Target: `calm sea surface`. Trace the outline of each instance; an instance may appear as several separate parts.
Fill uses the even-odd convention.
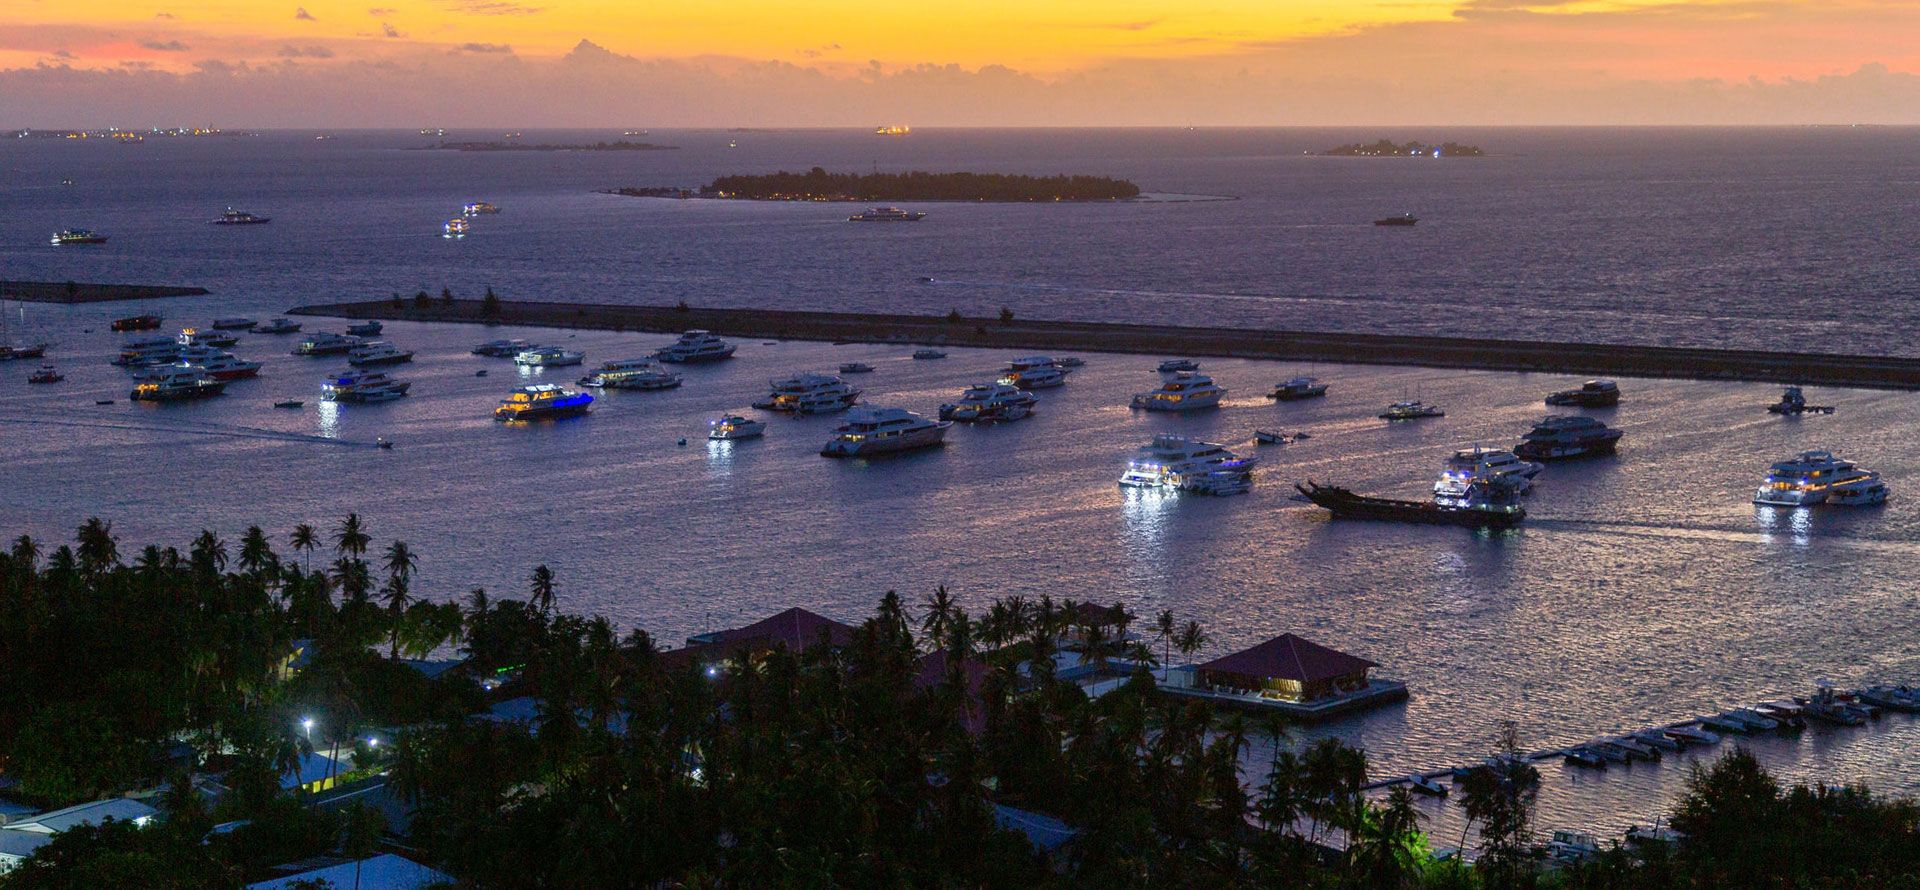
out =
[[[673,153],[481,153],[399,151],[428,140],[411,134],[288,134],[121,145],[0,140],[0,278],[206,285],[212,296],[140,304],[4,305],[9,330],[50,338],[66,383],[27,387],[28,362],[0,366],[0,534],[63,538],[90,514],[112,520],[125,545],[186,541],[203,526],[233,539],[254,522],[275,533],[359,511],[380,542],[404,538],[424,555],[419,587],[439,595],[518,591],[536,562],[555,568],[568,609],[606,613],[670,640],[799,605],[854,621],[889,588],[917,599],[944,583],[971,606],[1010,594],[1124,601],[1144,616],[1168,607],[1210,630],[1209,658],[1289,630],[1371,659],[1414,689],[1411,701],[1303,734],[1337,733],[1368,747],[1379,778],[1479,757],[1501,718],[1519,720],[1529,747],[1547,748],[1810,689],[1813,682],[1920,681],[1913,566],[1920,553],[1920,394],[1810,390],[1839,413],[1790,421],[1765,414],[1773,386],[1626,379],[1623,405],[1599,415],[1628,432],[1617,458],[1551,467],[1541,478],[1524,528],[1505,535],[1329,520],[1287,496],[1298,479],[1417,498],[1454,447],[1512,444],[1544,410],[1541,395],[1579,381],[1554,376],[1207,360],[1230,400],[1204,417],[1145,416],[1125,409],[1127,395],[1151,387],[1156,356],[1095,355],[1026,422],[954,432],[943,450],[890,459],[837,462],[816,456],[837,418],[772,419],[765,440],[709,446],[704,421],[764,394],[767,378],[863,360],[868,403],[930,412],[1012,356],[962,348],[940,361],[911,361],[906,348],[747,341],[726,365],[690,368],[680,390],[606,393],[588,419],[520,428],[495,424],[489,410],[518,380],[578,378],[578,369],[528,373],[466,352],[478,340],[517,336],[586,350],[589,363],[646,354],[668,337],[392,323],[388,337],[417,352],[410,398],[374,407],[319,402],[319,379],[339,361],[288,356],[294,338],[246,335],[234,351],[268,366],[211,403],[130,405],[107,319],[145,309],[186,325],[236,313],[262,318],[295,304],[427,290],[551,300],[992,314],[1005,304],[1024,316],[1920,354],[1910,339],[1920,287],[1908,234],[1920,220],[1920,132],[1895,129],[1764,131],[1370,131],[918,132],[904,140],[841,132],[654,132]],[[1112,206],[935,206],[914,226],[849,226],[846,206],[620,199],[591,190],[620,185],[697,185],[718,174],[813,167],[1114,173],[1157,193],[1241,198]],[[1310,441],[1267,448],[1253,494],[1225,499],[1131,494],[1114,485],[1124,459],[1155,432],[1184,432],[1248,451],[1254,426],[1313,431]],[[1780,773],[1920,793],[1920,723],[1897,715],[1870,726],[1754,742]],[[1588,776],[1546,765],[1542,826],[1616,830],[1662,811],[1686,772],[1676,759]],[[1818,446],[1882,471],[1896,497],[1879,509],[1775,511],[1748,502],[1767,463]],[[1448,162],[1319,158],[1301,152],[1381,136],[1474,141],[1494,156]],[[1278,406],[1261,396],[1276,381],[1300,373],[1332,383],[1327,400]],[[503,206],[458,242],[438,238],[438,225],[471,199]],[[1399,397],[1440,403],[1446,418],[1391,427],[1373,416]],[[94,249],[48,247],[48,233],[74,225],[113,237]],[[275,218],[271,225],[233,230],[204,224],[228,204]],[[1423,219],[1415,229],[1376,229],[1370,219],[1409,210]],[[605,132],[528,134],[546,143],[618,138]],[[1430,803],[1444,841],[1457,807]]]

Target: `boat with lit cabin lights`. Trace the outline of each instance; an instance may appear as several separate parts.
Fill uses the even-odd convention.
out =
[[[763,436],[766,426],[765,422],[748,418],[740,415],[730,414],[721,418],[710,421],[709,439],[728,441]]]
[[[1774,463],[1754,496],[1754,503],[1771,506],[1806,506],[1824,503],[1839,505],[1868,505],[1882,503],[1887,499],[1889,491],[1877,472],[1863,470],[1850,461],[1837,458],[1827,451],[1807,451],[1787,460]]]
[[[931,420],[912,412],[896,408],[862,408],[854,411],[843,425],[834,430],[834,437],[823,446],[820,454],[830,457],[856,457],[939,446],[953,421]]]
[[[882,222],[912,222],[922,220],[927,214],[919,211],[908,211],[895,207],[873,207],[863,212],[855,213],[849,217],[849,221]]]
[[[1531,489],[1533,477],[1544,469],[1543,465],[1523,460],[1507,450],[1483,449],[1477,446],[1471,449],[1458,450],[1448,459],[1438,480],[1433,485],[1434,502],[1443,506],[1464,506],[1474,481],[1501,480],[1513,488],[1515,494],[1525,494]]]
[[[1210,376],[1183,370],[1164,380],[1159,388],[1150,392],[1135,394],[1130,403],[1132,408],[1142,410],[1180,412],[1205,409],[1217,407],[1226,393],[1225,389],[1215,384]]]
[[[938,417],[943,420],[984,423],[1017,420],[1027,417],[1038,401],[1035,396],[1013,385],[1002,382],[993,384],[974,384],[964,391],[958,402],[940,406]]]
[[[700,363],[721,361],[732,357],[736,347],[710,332],[702,330],[688,330],[674,343],[657,351],[654,356],[658,360],[671,363]]]
[[[1433,417],[1441,417],[1446,414],[1441,408],[1418,401],[1402,401],[1393,403],[1378,417],[1392,421],[1410,420]]]
[[[217,331],[198,331],[193,328],[184,328],[176,338],[176,342],[185,347],[202,346],[222,348],[234,346],[238,344],[238,338],[230,334]]]
[[[128,397],[136,401],[179,401],[214,397],[224,393],[227,382],[208,378],[193,370],[173,370],[163,376],[138,382]]]
[[[798,414],[832,413],[851,407],[862,392],[834,375],[808,373],[795,375],[785,380],[770,381],[770,396],[754,403],[753,407],[764,410],[791,412]]]
[[[1258,457],[1241,457],[1220,445],[1178,435],[1160,434],[1136,451],[1119,480],[1120,486],[1190,491],[1213,491],[1223,476],[1250,482]]]
[[[345,355],[363,342],[359,337],[327,332],[316,332],[303,337],[292,351],[292,355],[307,356]]]
[[[569,391],[556,384],[535,384],[515,388],[494,411],[496,419],[507,421],[527,421],[578,416],[587,414],[594,399],[591,394]]]
[[[383,371],[370,371],[351,370],[334,373],[322,384],[322,396],[325,400],[346,403],[374,403],[394,400],[407,395],[411,384],[391,377]]]
[[[531,367],[556,367],[578,365],[584,361],[584,353],[565,349],[560,347],[537,347],[517,353],[513,359],[516,365]]]
[[[486,202],[467,202],[463,207],[463,216],[495,215],[501,212],[499,207]]]
[[[997,382],[1029,390],[1057,387],[1063,385],[1070,371],[1048,356],[1033,356],[1011,360]]]

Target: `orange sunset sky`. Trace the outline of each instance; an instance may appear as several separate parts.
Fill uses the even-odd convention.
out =
[[[809,4],[760,0],[140,0],[9,0],[0,6],[0,126],[215,123],[231,126],[854,125],[899,121],[920,125],[1191,125],[1406,123],[1517,124],[1646,123],[1920,123],[1920,3],[1865,0],[1304,0],[818,0]]]

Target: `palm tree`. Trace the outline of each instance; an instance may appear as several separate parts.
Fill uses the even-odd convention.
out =
[[[104,521],[96,517],[90,517],[80,528],[77,535],[78,549],[77,553],[78,565],[81,571],[88,574],[97,573],[118,563],[117,543],[112,534],[111,522]]]
[[[1170,659],[1172,643],[1178,630],[1177,621],[1171,609],[1165,609],[1157,616],[1156,631],[1163,643],[1163,657],[1162,661],[1163,673],[1163,680],[1167,679],[1170,668]]]
[[[944,647],[947,643],[958,609],[944,585],[939,585],[933,594],[928,597],[927,603],[929,610],[923,621],[923,630],[927,635],[930,646],[934,648]]]
[[[1210,641],[1209,637],[1204,633],[1197,621],[1191,619],[1178,633],[1173,642],[1174,647],[1182,652],[1184,656],[1190,657],[1204,648]]]
[[[311,525],[302,523],[295,527],[290,536],[290,546],[294,549],[303,553],[303,573],[310,573],[310,562],[311,552],[317,547],[317,537],[315,531]]]
[[[250,526],[243,537],[241,548],[239,552],[238,565],[242,571],[257,578],[270,569],[277,566],[277,560],[263,531],[257,526]]]
[[[364,532],[356,513],[351,513],[336,529],[334,537],[337,554],[343,557],[358,558],[364,554],[371,541],[370,536]]]
[[[386,552],[385,565],[390,578],[404,583],[410,581],[411,575],[417,568],[417,558],[404,541],[395,541]]]
[[[29,535],[23,534],[13,543],[12,554],[14,560],[27,570],[31,570],[35,567],[41,548]]]
[[[544,614],[550,612],[555,599],[555,582],[553,572],[542,563],[533,570],[530,581],[530,595],[529,605],[537,609]]]

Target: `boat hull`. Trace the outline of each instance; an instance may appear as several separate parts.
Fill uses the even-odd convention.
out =
[[[697,364],[718,362],[729,359],[733,356],[734,348],[729,345],[724,351],[681,355],[662,353],[658,353],[654,356],[658,361],[681,364]]]
[[[1619,437],[1609,437],[1604,439],[1562,444],[1547,444],[1531,442],[1524,442],[1514,448],[1514,454],[1524,459],[1540,461],[1576,459],[1614,454]]]
[[[1269,396],[1278,401],[1293,401],[1324,397],[1326,393],[1326,387],[1318,387],[1311,390],[1300,391],[1292,390],[1275,390]]]
[[[549,408],[533,408],[517,411],[510,411],[504,408],[496,409],[495,415],[496,419],[509,422],[522,422],[561,419],[586,415],[590,410],[589,406],[584,404]]]
[[[129,400],[136,401],[170,402],[202,399],[222,395],[226,386],[226,382],[204,382],[193,386],[162,390],[142,390],[137,388],[130,393]]]
[[[861,457],[923,449],[941,445],[950,423],[943,422],[913,432],[884,439],[870,439],[859,442],[850,442],[837,439],[829,442],[820,453],[828,457]]]
[[[368,367],[408,363],[414,359],[411,353],[399,355],[359,358],[350,358],[348,364],[356,367]]]
[[[1525,519],[1525,509],[1517,506],[1499,510],[1464,507],[1443,507],[1427,502],[1404,501],[1356,495],[1344,489],[1309,484],[1295,486],[1308,500],[1328,510],[1337,518],[1403,522],[1407,523],[1501,529],[1513,527]]]

